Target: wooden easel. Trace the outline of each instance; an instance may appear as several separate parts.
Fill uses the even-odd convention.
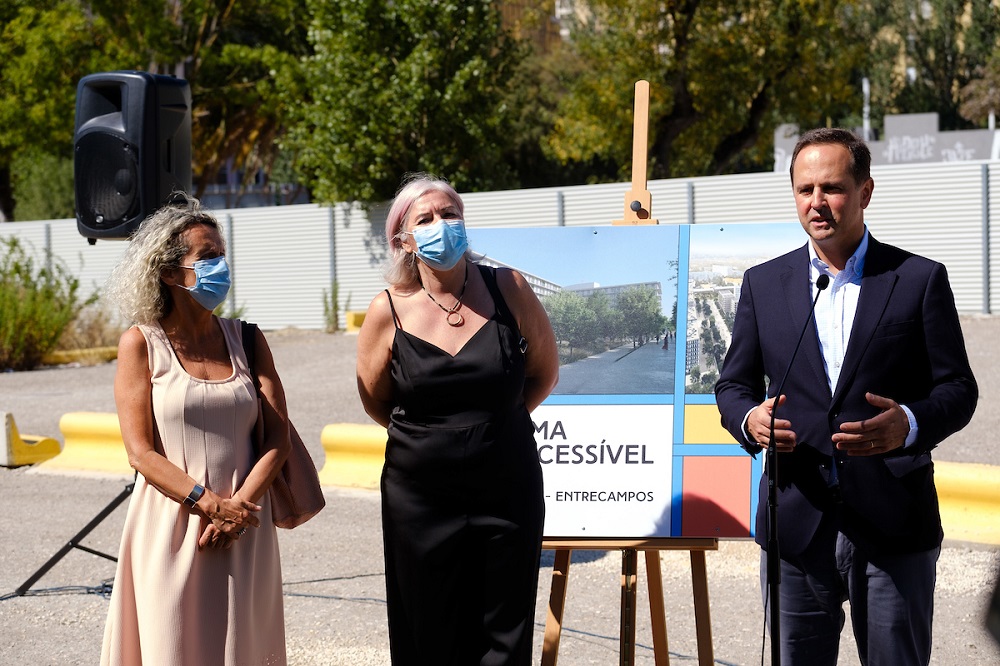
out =
[[[649,81],[640,80],[635,83],[632,172],[631,189],[626,192],[623,219],[613,221],[612,225],[635,225],[658,224],[658,220],[651,217],[651,195],[647,188],[648,117],[649,113]]]
[[[622,550],[620,651],[620,666],[630,666],[635,661],[637,558],[639,550],[645,552],[649,601],[655,665],[669,666],[669,658],[660,557],[660,550],[690,550],[695,621],[699,666],[710,666],[714,663],[705,555],[705,551],[718,549],[718,538],[652,538],[648,539],[553,539],[543,541],[543,549],[555,549],[555,557],[541,661],[542,666],[556,666],[566,598],[572,550]]]
[[[601,550],[621,550],[623,559],[621,589],[620,666],[631,666],[635,660],[636,594],[638,551],[645,552],[650,612],[654,651],[654,663],[658,666],[669,664],[663,589],[659,554],[661,550],[690,550],[699,666],[711,666],[715,660],[712,642],[705,551],[718,549],[718,538],[649,538],[645,539],[552,539],[543,541],[543,548],[556,550],[541,662],[542,666],[556,666],[568,583],[571,554],[574,549]],[[649,82],[641,79],[635,85],[632,179],[631,189],[626,192],[623,219],[614,221],[612,225],[640,225],[659,224],[651,215],[651,195],[647,188],[647,174]]]

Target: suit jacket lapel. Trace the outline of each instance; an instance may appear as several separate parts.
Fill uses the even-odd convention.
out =
[[[840,376],[833,398],[836,403],[854,380],[859,368],[860,362],[887,307],[897,279],[896,273],[885,266],[882,257],[882,245],[869,235],[869,247],[866,255],[861,289],[857,309]]]
[[[827,386],[828,382],[818,340],[818,336],[814,318],[810,317],[812,305],[812,296],[809,289],[809,256],[807,248],[803,246],[800,250],[790,256],[790,261],[780,276],[782,289],[788,311],[788,325],[785,330],[789,332],[788,346],[789,354],[793,351],[807,319],[811,319],[798,352],[799,358],[792,361],[799,367],[793,371],[804,374],[807,363],[814,376],[813,380]],[[781,375],[771,378],[771,382],[780,382]]]

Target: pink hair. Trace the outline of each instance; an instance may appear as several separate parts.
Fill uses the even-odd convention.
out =
[[[446,181],[427,174],[419,173],[409,175],[397,193],[394,199],[387,216],[385,229],[386,239],[391,252],[394,256],[401,246],[399,235],[408,213],[414,202],[427,193],[434,190],[440,191],[446,194],[458,208],[460,217],[464,218],[464,205],[456,190]]]

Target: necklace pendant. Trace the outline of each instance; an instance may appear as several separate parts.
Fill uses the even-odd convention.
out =
[[[456,327],[460,326],[464,324],[464,318],[459,312],[455,311],[449,311],[446,319],[447,323],[451,326]]]

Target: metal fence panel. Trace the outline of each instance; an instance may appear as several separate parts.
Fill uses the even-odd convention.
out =
[[[232,261],[234,305],[243,318],[257,323],[264,329],[274,329],[290,326],[312,329],[324,329],[323,290],[329,291],[331,283],[330,262],[332,247],[329,241],[329,209],[315,204],[249,209],[231,209],[218,212],[219,218],[232,225],[231,244],[227,251]]]
[[[959,312],[977,312],[981,310],[983,289],[981,163],[954,163],[946,166],[927,164],[873,167],[875,187],[871,204],[866,212],[866,220],[873,235],[884,241],[946,264]]]
[[[233,304],[247,317],[269,330],[289,326],[314,329],[325,328],[324,293],[329,296],[334,278],[339,286],[339,326],[344,327],[346,311],[364,311],[372,298],[384,287],[383,270],[387,257],[384,230],[387,204],[368,207],[341,203],[331,207],[310,205],[215,210],[226,230],[234,278]],[[1000,215],[1000,167],[996,161],[882,166],[872,168],[876,187],[865,217],[875,237],[946,264],[960,313],[975,313],[1000,309],[1000,289],[989,287],[1000,263],[1000,237],[991,231]],[[712,177],[652,181],[647,185],[653,197],[653,215],[662,223],[726,224],[795,221],[796,215],[787,173],[758,173]],[[629,183],[463,194],[469,226],[605,226],[622,217]],[[0,236],[17,235],[43,260],[48,247],[78,276],[86,294],[102,288],[125,247],[125,241],[100,241],[93,247],[76,231],[75,219],[0,224]]]

